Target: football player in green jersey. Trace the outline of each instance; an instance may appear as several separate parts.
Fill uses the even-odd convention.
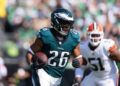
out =
[[[74,21],[74,19],[72,15],[68,10],[64,9],[60,8],[62,9],[57,9],[51,13],[51,25],[54,27],[52,28],[45,27],[41,29],[40,30],[37,35],[37,38],[33,44],[32,44],[27,53],[27,60],[29,64],[30,64],[33,71],[37,73],[36,74],[32,74],[32,81],[34,86],[59,86],[62,78],[62,76],[65,70],[65,68],[69,60],[71,55],[72,55],[73,53],[74,57],[81,58],[82,56],[80,52],[79,46],[80,38],[79,33],[73,29],[72,28]],[[34,55],[36,52],[40,52],[39,51],[43,52],[47,55],[48,59],[48,64],[42,67],[41,66],[40,64],[36,64],[33,59],[35,58]],[[78,66],[82,64],[82,59],[80,59],[81,61],[81,63],[78,63]],[[34,70],[35,69],[37,70]]]

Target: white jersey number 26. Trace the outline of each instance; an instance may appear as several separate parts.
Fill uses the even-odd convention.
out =
[[[60,56],[59,62],[58,63],[56,62],[52,62],[52,60],[58,57],[59,53],[58,51],[50,51],[50,54],[54,54],[54,56],[49,58],[48,60],[48,64],[52,66],[57,66],[57,63],[59,67],[63,67],[67,64],[68,58],[67,56],[69,56],[69,52],[62,52]],[[63,64],[63,62],[64,62],[64,63]]]

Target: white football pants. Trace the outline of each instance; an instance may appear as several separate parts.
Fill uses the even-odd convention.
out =
[[[85,77],[81,83],[81,86],[118,86],[118,79],[119,75],[117,74],[108,75],[110,76],[106,78],[103,77],[101,78],[96,77],[92,71],[88,76]]]
[[[44,69],[39,69],[36,71],[37,73],[40,86],[59,86],[61,82],[61,79],[63,78],[57,78],[53,77],[46,73],[48,72],[44,71]],[[33,86],[38,86],[38,83],[37,85],[36,80],[34,76],[32,78]]]

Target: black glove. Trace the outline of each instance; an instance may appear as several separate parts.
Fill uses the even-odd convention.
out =
[[[37,64],[39,63],[34,63],[30,65],[30,68],[33,69],[39,69],[44,67],[48,64],[45,63],[43,63]]]
[[[80,67],[80,63],[78,59],[76,58],[72,60],[72,65],[73,67],[78,68]]]

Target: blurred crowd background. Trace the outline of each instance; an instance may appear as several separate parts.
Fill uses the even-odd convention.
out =
[[[74,29],[78,30],[81,36],[81,41],[85,40],[87,39],[86,34],[87,26],[93,22],[95,21],[101,25],[103,26],[105,34],[103,35],[107,38],[111,38],[117,43],[117,47],[120,51],[120,0],[0,0],[0,86],[31,86],[30,73],[29,67],[26,62],[26,58],[25,57],[26,51],[29,47],[34,41],[36,37],[36,33],[40,28],[47,27],[51,27],[50,22],[50,16],[51,12],[57,8],[65,8],[72,12],[73,15],[75,19],[74,25]],[[73,69],[69,62],[67,69]],[[68,83],[72,83],[70,82],[65,82]],[[118,65],[119,67],[119,62]],[[67,85],[70,86],[72,85]]]

